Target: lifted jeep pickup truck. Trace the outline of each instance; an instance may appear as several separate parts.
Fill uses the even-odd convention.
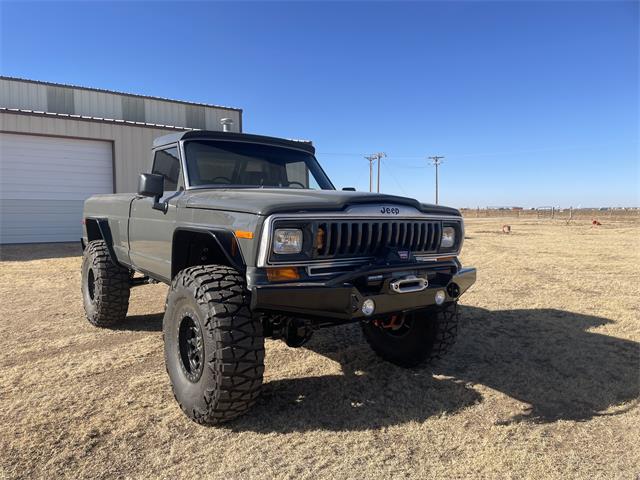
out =
[[[475,282],[475,269],[461,267],[458,257],[465,235],[460,211],[396,196],[336,190],[314,157],[314,147],[308,143],[254,135],[223,132],[191,131],[159,137],[153,144],[151,172],[140,176],[138,194],[96,195],[85,202],[83,217],[82,295],[87,318],[95,326],[106,327],[125,320],[132,286],[160,282],[170,285],[163,322],[165,363],[175,397],[187,416],[199,423],[219,423],[243,414],[257,400],[264,375],[264,337],[283,338],[290,347],[302,346],[315,329],[352,322],[360,322],[366,340],[380,357],[407,368],[422,365],[445,354],[456,338],[458,317],[457,300]]]

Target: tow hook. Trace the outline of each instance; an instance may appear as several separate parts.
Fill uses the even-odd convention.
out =
[[[394,314],[389,317],[387,322],[385,319],[374,319],[372,323],[379,328],[385,329],[396,330],[400,328],[404,323],[404,315],[400,314]]]
[[[392,315],[389,322],[387,324],[383,324],[382,326],[383,328],[392,329],[394,330],[398,328],[403,325],[403,320],[401,315]]]

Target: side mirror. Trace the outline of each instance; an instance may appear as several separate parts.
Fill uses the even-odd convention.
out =
[[[164,176],[159,174],[142,173],[139,178],[138,194],[148,197],[152,197],[154,200],[153,208],[162,211],[166,214],[167,208],[166,202],[158,202],[164,193]]]
[[[342,190],[345,191],[356,191],[355,187],[343,187]]]
[[[164,192],[164,176],[159,174],[142,173],[139,178],[138,193],[143,196],[160,198]]]

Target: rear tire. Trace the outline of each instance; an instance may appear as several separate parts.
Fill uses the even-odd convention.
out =
[[[130,295],[130,271],[112,262],[106,243],[103,239],[89,242],[83,254],[81,287],[84,307],[87,319],[93,326],[106,327],[112,326],[126,319]]]
[[[395,330],[378,325],[372,321],[362,324],[363,333],[366,340],[374,351],[381,357],[390,362],[403,367],[413,367],[426,365],[444,356],[451,348],[455,342],[457,335],[459,314],[456,302],[437,309],[432,309],[413,312],[406,314],[403,325]]]
[[[175,398],[188,417],[200,424],[216,424],[232,419],[244,413],[256,402],[261,390],[264,368],[264,339],[260,320],[252,315],[249,307],[250,301],[244,278],[233,268],[215,265],[190,267],[179,272],[173,281],[167,299],[167,304],[163,324],[166,366]]]

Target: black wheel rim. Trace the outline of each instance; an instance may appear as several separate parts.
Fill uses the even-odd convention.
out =
[[[178,332],[178,343],[180,362],[183,371],[188,380],[194,383],[198,381],[201,377],[204,365],[204,346],[201,328],[198,321],[189,314],[185,314],[180,322]]]
[[[92,269],[88,269],[87,282],[87,288],[89,297],[91,301],[94,301],[95,289],[95,278],[94,273]]]

